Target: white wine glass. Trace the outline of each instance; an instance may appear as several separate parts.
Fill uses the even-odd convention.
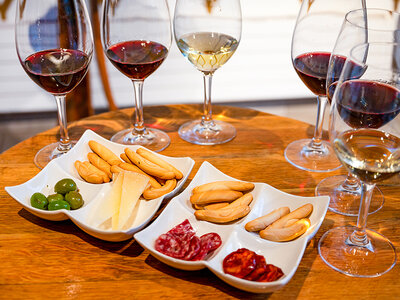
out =
[[[177,45],[179,49],[182,53],[197,69],[203,73],[204,87],[204,98],[203,115],[201,119],[187,122],[179,128],[179,134],[182,139],[191,143],[203,145],[212,145],[225,143],[233,139],[236,135],[236,129],[232,124],[219,120],[213,119],[212,114],[211,94],[212,79],[215,71],[225,64],[232,56],[235,52],[240,42],[242,29],[242,18],[240,0],[222,0],[216,1],[209,5],[207,1],[201,0],[177,0],[175,9],[174,20],[174,32]]]
[[[168,55],[172,40],[171,23],[168,4],[166,0],[105,0],[103,4],[102,29],[101,36],[104,50],[107,57],[118,70],[132,81],[135,94],[135,112],[132,120],[133,128],[126,129],[116,133],[110,140],[122,144],[144,146],[153,151],[161,151],[170,145],[170,138],[166,132],[150,126],[145,126],[143,114],[143,88],[144,80],[160,67]]]
[[[383,225],[381,224],[379,232],[367,228],[367,218],[372,194],[376,184],[381,181],[400,173],[400,44],[394,43],[364,43],[353,48],[345,63],[333,96],[330,117],[329,136],[336,154],[345,168],[361,181],[361,202],[356,226],[347,226],[332,228],[321,237],[318,246],[319,253],[324,262],[334,269],[347,275],[357,277],[377,277],[391,270],[396,262],[396,251],[390,240],[381,234]],[[356,79],[351,75],[357,74]],[[362,68],[362,74],[358,71]]]
[[[369,8],[350,11],[346,15],[341,29],[332,52],[328,70],[327,85],[327,92],[328,100],[331,101],[337,81],[338,80],[347,56],[352,48],[356,45],[365,42],[394,42],[400,39],[400,32],[399,28],[400,20],[400,14],[389,10],[383,9]],[[361,197],[361,185],[358,179],[349,172],[347,176],[343,175],[331,176],[326,178],[319,183],[316,188],[316,195],[320,196],[329,195],[330,199],[329,209],[336,213],[348,216],[357,216]],[[384,203],[384,196],[377,186],[373,193],[369,210],[369,214],[374,213],[381,209]],[[354,68],[353,78],[357,77],[363,70]],[[375,127],[378,125],[368,123],[364,125]]]
[[[42,169],[53,159],[58,157],[70,150],[77,141],[70,140],[67,127],[66,108],[66,95],[70,92],[79,84],[86,74],[93,54],[93,40],[91,24],[84,0],[59,1],[55,0],[39,0],[33,1],[17,0],[17,5],[15,25],[15,37],[17,54],[20,62],[25,71],[32,80],[43,89],[53,95],[56,100],[60,133],[59,142],[48,145],[38,151],[34,159],[36,166]]]

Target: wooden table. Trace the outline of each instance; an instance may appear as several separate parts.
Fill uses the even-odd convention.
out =
[[[376,279],[362,279],[345,276],[329,268],[318,255],[317,242],[323,233],[333,227],[355,223],[356,218],[345,217],[328,212],[319,231],[307,247],[302,260],[292,280],[282,289],[272,294],[262,295],[247,293],[236,289],[226,284],[206,269],[192,272],[174,269],[158,261],[133,240],[118,243],[104,242],[84,233],[70,221],[54,222],[43,220],[26,211],[4,191],[4,187],[23,183],[40,172],[33,163],[34,154],[43,146],[56,140],[57,127],[31,138],[17,145],[0,155],[0,299],[10,299],[75,298],[79,299],[132,298],[136,299],[165,298],[169,297],[181,299],[196,298],[216,298],[325,299],[329,298],[356,299],[386,299],[400,296],[400,274],[398,265],[388,273]],[[223,145],[211,146],[193,145],[180,139],[177,132],[180,125],[189,119],[200,117],[201,105],[171,105],[145,107],[145,121],[167,131],[172,141],[170,146],[161,153],[170,156],[191,156],[196,162],[188,181],[192,179],[203,161],[208,161],[223,172],[238,179],[269,184],[283,191],[302,196],[313,196],[315,187],[319,181],[328,176],[343,173],[343,169],[329,173],[314,173],[302,171],[287,163],[282,152],[292,140],[313,136],[313,127],[301,122],[248,109],[219,106],[214,106],[214,114],[216,118],[230,122],[237,128],[237,137],[232,141]],[[381,186],[386,202],[382,210],[368,217],[368,227],[385,234],[399,250],[400,228],[400,197],[398,184],[389,184]],[[70,125],[71,136],[78,139],[87,127],[108,138],[116,131],[129,126],[131,109],[103,114],[81,120]]]

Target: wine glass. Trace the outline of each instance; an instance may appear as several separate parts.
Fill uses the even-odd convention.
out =
[[[360,9],[351,11],[347,13],[334,48],[332,52],[328,70],[327,85],[327,90],[328,100],[330,101],[340,74],[347,56],[352,48],[356,45],[365,42],[394,42],[400,38],[400,31],[398,30],[400,22],[400,14],[389,10],[367,8],[369,9]],[[329,195],[330,199],[329,209],[333,212],[348,216],[357,216],[358,214],[361,195],[361,186],[359,181],[351,172],[346,175],[331,176],[321,181],[316,188],[316,196]],[[383,194],[377,186],[373,193],[369,210],[369,214],[376,212],[383,206],[384,200]],[[354,68],[353,78],[358,77],[358,72],[363,70]]]
[[[292,38],[292,42],[291,55],[294,68],[300,78],[307,87],[317,96],[318,108],[316,124],[313,139],[303,139],[292,142],[285,149],[284,153],[286,160],[296,167],[307,171],[322,172],[332,171],[342,166],[335,155],[329,142],[322,140],[322,130],[325,108],[327,103],[326,90],[326,80],[330,55],[333,48],[345,15],[349,10],[361,7],[361,0],[353,1],[348,0],[340,1],[318,0],[303,0],[300,8]]]
[[[135,97],[135,113],[132,121],[134,128],[126,129],[116,133],[110,140],[122,144],[144,146],[153,151],[161,151],[170,145],[170,139],[167,133],[158,129],[145,126],[143,114],[143,81],[156,70],[167,57],[172,40],[171,23],[167,0],[105,0],[103,4],[102,29],[101,35],[103,47],[107,57],[116,68],[133,82]]]
[[[358,277],[374,277],[384,274],[392,268],[396,261],[396,255],[394,247],[390,241],[380,233],[366,228],[368,212],[372,194],[376,183],[400,173],[400,119],[398,115],[400,111],[400,44],[394,43],[364,43],[353,48],[344,66],[333,96],[330,117],[329,136],[336,154],[346,169],[361,181],[361,200],[358,218],[356,226],[337,227],[328,231],[321,237],[318,247],[321,258],[332,268],[347,275]],[[358,74],[354,79],[352,74]],[[358,73],[361,67],[362,74]]]
[[[236,50],[239,44],[241,36],[242,22],[241,8],[239,0],[220,0],[208,5],[206,1],[202,0],[177,0],[176,3],[174,19],[174,33],[178,48],[182,53],[197,69],[203,73],[204,87],[204,98],[203,115],[201,120],[190,121],[183,124],[179,129],[179,134],[182,139],[191,143],[203,145],[212,145],[225,143],[233,139],[236,135],[236,130],[234,126],[221,120],[215,120],[212,116],[211,93],[212,78],[215,71],[229,60]]]
[[[60,156],[70,150],[76,142],[69,139],[66,116],[66,95],[79,84],[87,72],[93,53],[93,42],[92,29],[84,0],[59,1],[55,0],[43,0],[31,1],[17,0],[17,5],[15,25],[15,37],[17,54],[20,62],[25,71],[34,82],[42,88],[53,95],[56,101],[58,113],[58,119],[60,130],[60,137],[59,142],[48,145],[38,151],[34,159],[34,164],[42,170],[52,159]]]

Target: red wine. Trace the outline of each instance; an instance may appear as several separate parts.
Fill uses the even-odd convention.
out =
[[[400,113],[400,91],[394,87],[388,84],[380,82],[363,80],[350,80],[342,83],[340,89],[336,97],[338,111],[342,119],[352,128],[379,128],[394,119]]]
[[[359,129],[357,130],[351,130],[344,132],[335,139],[333,144],[340,160],[349,170],[363,181],[369,183],[375,183],[387,179],[400,172],[400,157],[398,153],[400,146],[400,139],[397,137],[386,132],[374,129]]]
[[[66,94],[79,84],[82,79],[86,74],[90,60],[88,56],[83,52],[77,50],[63,49],[52,49],[35,53],[26,58],[23,67],[32,80],[45,90],[56,95]]]
[[[338,81],[346,61],[346,57],[339,55],[332,55],[330,59],[328,72],[327,77],[327,98],[331,104],[333,96],[336,86],[337,82]],[[352,64],[347,66],[346,73],[346,79],[356,79],[360,78],[363,74],[365,70],[363,67],[355,63],[356,62],[349,61],[348,64]]]
[[[168,49],[162,45],[156,42],[139,40],[128,41],[115,44],[109,47],[106,52],[107,56],[116,68],[128,77],[135,80],[144,80],[158,68],[165,59],[168,53]]]
[[[329,62],[331,53],[323,52],[312,52],[303,54],[295,58],[293,63],[296,71],[300,78],[305,84],[314,94],[322,96],[326,96],[326,81],[328,69]]]

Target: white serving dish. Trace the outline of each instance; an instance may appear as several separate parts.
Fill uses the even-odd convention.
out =
[[[254,199],[250,205],[252,210],[246,217],[231,224],[216,224],[197,220],[194,216],[194,210],[189,200],[193,188],[204,183],[223,180],[237,180],[219,171],[208,162],[204,162],[187,188],[180,194],[174,198],[170,202],[157,219],[148,227],[133,236],[139,244],[151,252],[151,254],[161,261],[173,267],[184,270],[196,270],[207,268],[222,280],[235,287],[247,291],[257,293],[267,293],[275,291],[288,283],[296,271],[302,257],[308,241],[316,234],[325,216],[329,203],[329,197],[301,197],[288,194],[278,190],[265,183],[255,183],[255,188],[252,192]],[[248,232],[244,229],[244,225],[249,221],[266,214],[275,209],[286,205],[293,210],[307,203],[313,204],[314,209],[310,217],[311,226],[305,234],[293,241],[281,243],[268,241],[259,237],[258,233]],[[188,261],[172,258],[157,251],[154,247],[155,240],[162,234],[184,221],[186,218],[190,221],[198,236],[210,232],[216,232],[221,236],[222,245],[203,261]],[[280,267],[284,273],[283,277],[273,282],[262,283],[245,280],[224,273],[222,267],[222,261],[230,253],[239,248],[247,248],[265,257],[266,261]]]
[[[159,208],[164,198],[173,196],[179,191],[187,179],[194,165],[194,160],[189,157],[178,158],[165,156],[157,153],[160,157],[172,164],[183,173],[184,177],[179,181],[175,189],[171,192],[163,196],[153,200],[148,200],[140,199],[137,216],[131,228],[126,230],[118,231],[101,230],[91,225],[91,218],[95,218],[92,213],[96,205],[107,193],[111,188],[111,183],[95,184],[91,184],[83,181],[75,169],[74,164],[75,160],[87,161],[87,154],[91,151],[88,145],[89,140],[94,140],[104,145],[118,155],[124,152],[124,148],[128,147],[135,151],[141,146],[128,146],[114,143],[102,137],[90,130],[86,130],[76,145],[66,154],[52,161],[34,177],[28,181],[20,185],[5,188],[9,195],[12,197],[26,209],[33,214],[39,217],[47,220],[58,221],[70,219],[80,228],[87,233],[102,240],[118,242],[132,238],[133,234],[145,227]],[[70,178],[75,181],[85,202],[82,208],[75,210],[65,210],[49,211],[37,209],[31,206],[30,202],[30,198],[33,193],[40,192],[46,195],[54,193],[53,189],[56,182],[64,178]]]

